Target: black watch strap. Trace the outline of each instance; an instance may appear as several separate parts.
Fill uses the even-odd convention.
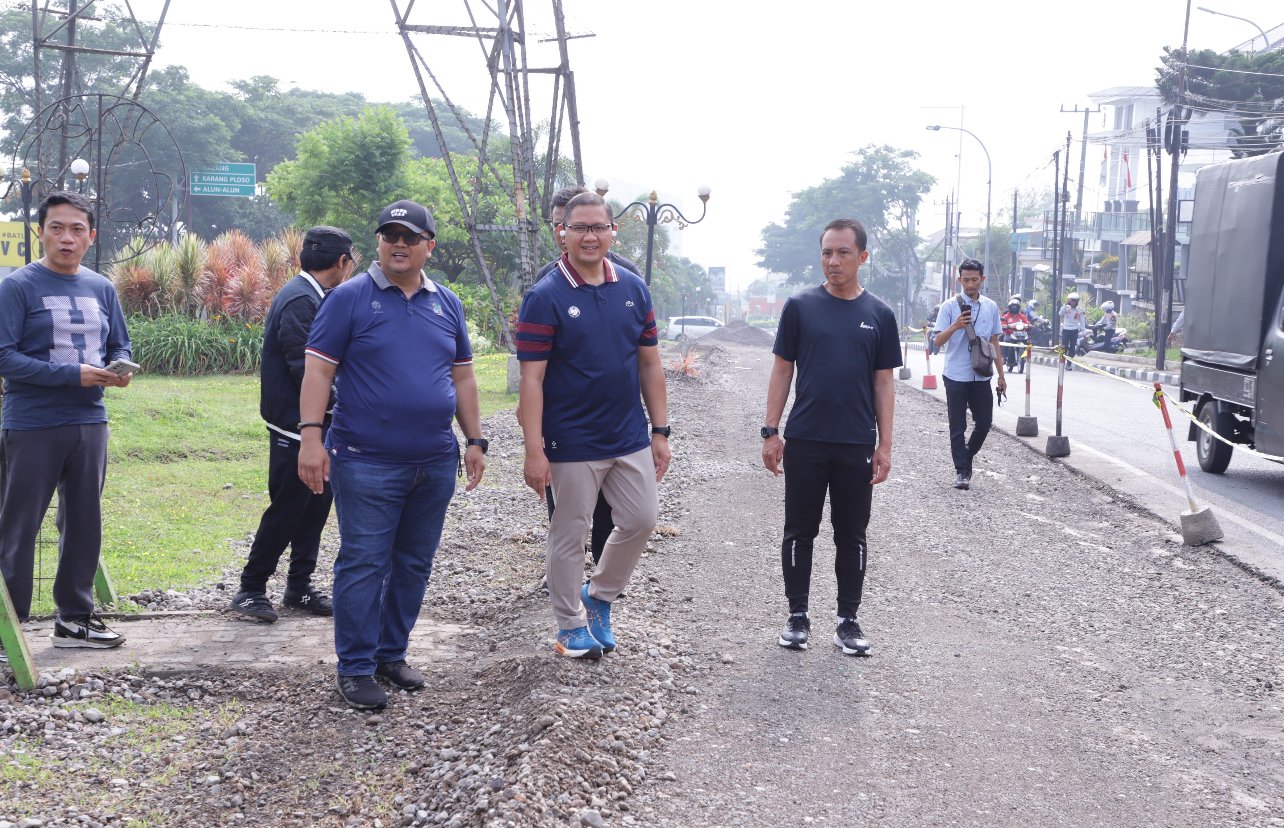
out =
[[[467,446],[476,446],[480,447],[484,455],[488,452],[489,444],[489,440],[485,438],[469,438],[465,441]]]
[[[779,435],[779,428],[777,427],[763,426],[760,431],[761,436],[764,440],[770,437]]]
[[[667,425],[663,426],[653,426],[650,432],[654,435],[659,435],[668,438],[671,436],[671,426]]]
[[[324,428],[324,424],[322,422],[310,421],[305,422],[300,422],[297,424],[297,428],[300,433],[303,429],[312,427],[319,428]]]

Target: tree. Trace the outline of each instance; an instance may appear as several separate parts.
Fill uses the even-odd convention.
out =
[[[876,266],[870,268],[867,286],[887,299],[897,299],[904,294],[904,282],[909,281],[915,299],[921,283],[922,264],[917,253],[920,240],[913,226],[913,217],[923,197],[934,184],[934,178],[912,166],[918,153],[872,144],[855,152],[855,160],[843,168],[839,176],[796,193],[788,208],[784,225],[770,224],[762,231],[763,245],[758,251],[760,267],[789,275],[789,283],[798,284],[818,280],[818,244],[821,231],[828,222],[841,216],[860,219],[869,234],[868,247]]]
[[[1184,105],[1204,114],[1224,114],[1233,117],[1238,125],[1232,132],[1229,144],[1233,157],[1239,158],[1264,154],[1278,150],[1284,142],[1284,51],[1274,50],[1251,54],[1240,52],[1220,53],[1210,50],[1191,51],[1186,72],[1186,95],[1179,100],[1179,68],[1184,62],[1182,50],[1165,47],[1157,75],[1157,84],[1163,101],[1170,106]]]
[[[267,179],[267,191],[274,201],[293,212],[299,222],[306,225],[327,224],[346,229],[352,236],[356,247],[369,259],[374,253],[374,235],[379,212],[388,204],[405,196],[407,191],[410,140],[405,127],[389,107],[369,107],[357,118],[343,117],[324,122],[299,138],[296,159],[278,164]]]

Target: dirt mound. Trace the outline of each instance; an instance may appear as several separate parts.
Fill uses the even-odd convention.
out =
[[[736,320],[717,330],[700,338],[699,342],[727,342],[735,344],[770,347],[774,344],[774,335],[766,330],[749,325],[742,321]]]

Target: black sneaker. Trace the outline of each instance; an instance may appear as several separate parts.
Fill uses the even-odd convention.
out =
[[[865,656],[869,655],[871,647],[869,642],[865,637],[860,625],[855,617],[842,618],[836,629],[833,641],[835,646],[841,648],[844,654],[850,655]]]
[[[95,612],[83,617],[72,619],[63,619],[60,615],[56,617],[51,641],[54,647],[63,648],[82,648],[105,649],[118,647],[125,642],[125,637],[109,629]]]
[[[315,615],[328,617],[333,616],[333,608],[330,598],[326,595],[319,592],[310,585],[303,593],[295,592],[287,588],[284,592],[282,602],[284,606],[300,610]]]
[[[797,650],[806,650],[808,646],[808,641],[810,629],[810,621],[807,612],[791,613],[784,627],[781,631],[778,642],[780,646]]]
[[[243,615],[263,622],[272,623],[278,620],[278,615],[264,593],[239,591],[229,604],[228,609]]]
[[[409,666],[406,661],[402,660],[377,665],[376,676],[401,689],[412,691],[421,689],[424,684],[424,676],[422,672]]]
[[[966,490],[970,489],[971,473],[959,472],[954,483],[954,488],[962,490]]]
[[[355,709],[363,710],[384,708],[387,703],[387,696],[384,690],[378,685],[373,676],[338,676],[337,683],[340,694],[348,705]]]

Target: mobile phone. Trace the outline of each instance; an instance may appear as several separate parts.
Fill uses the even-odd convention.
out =
[[[141,370],[141,366],[128,360],[122,359],[117,359],[105,366],[105,370],[112,372],[119,376],[123,377],[134,373]]]

